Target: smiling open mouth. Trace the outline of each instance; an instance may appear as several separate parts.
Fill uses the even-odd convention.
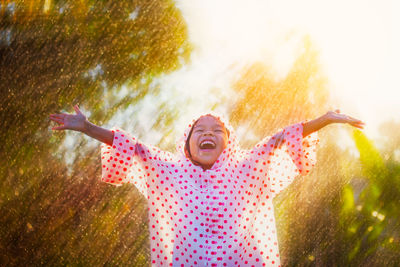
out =
[[[199,147],[201,148],[199,149],[214,149],[216,148],[216,144],[212,141],[208,140],[204,140],[206,141],[201,142]]]

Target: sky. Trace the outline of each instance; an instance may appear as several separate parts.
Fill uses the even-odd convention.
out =
[[[175,125],[174,134],[166,141],[172,144],[190,121],[198,115],[210,111],[210,104],[218,104],[220,100],[218,95],[209,92],[229,90],[233,80],[244,66],[256,62],[264,62],[271,67],[277,80],[286,75],[300,51],[303,36],[308,35],[319,53],[321,66],[329,82],[330,104],[344,113],[359,118],[366,123],[365,132],[369,138],[379,140],[382,136],[378,129],[380,124],[388,120],[400,121],[400,15],[400,0],[337,0],[333,1],[319,0],[275,0],[176,0],[177,7],[181,10],[189,31],[189,41],[195,46],[189,63],[176,71],[161,77],[154,82],[161,88],[158,96],[147,96],[138,106],[117,113],[110,123],[102,126],[109,128],[117,125],[134,134],[138,130],[147,134],[141,137],[145,143],[157,144],[163,136],[152,128],[151,118],[159,112],[159,108],[154,102],[169,102],[181,109]],[[340,126],[340,146],[357,152],[346,128]],[[69,147],[76,145],[77,136],[72,133],[66,137],[65,143]],[[216,112],[228,117],[221,102]],[[81,107],[84,113],[90,116],[90,111]],[[94,146],[98,144],[86,139]],[[73,162],[73,156],[68,161]]]
[[[179,70],[160,79],[161,87],[166,91],[177,90],[182,99],[188,96],[202,100],[194,108],[196,113],[208,108],[207,103],[214,101],[208,91],[214,88],[229,88],[230,82],[242,67],[256,61],[264,62],[271,66],[277,78],[285,76],[300,50],[301,40],[307,34],[320,54],[320,64],[328,80],[332,106],[339,108],[342,112],[361,119],[366,123],[365,131],[372,139],[379,136],[378,127],[380,123],[391,119],[400,121],[400,80],[400,49],[400,1],[392,0],[340,0],[332,1],[310,0],[299,1],[293,0],[266,1],[254,0],[176,0],[177,6],[181,10],[188,27],[190,40],[194,46],[191,63]],[[191,116],[192,110],[186,115]]]

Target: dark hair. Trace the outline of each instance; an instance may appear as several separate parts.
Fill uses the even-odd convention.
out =
[[[193,125],[190,130],[188,136],[186,140],[184,149],[185,155],[187,158],[191,159],[190,146],[189,141],[190,143],[190,140],[194,127],[200,118],[196,120],[193,124]]]
[[[196,120],[193,124],[193,125],[190,130],[188,136],[186,140],[184,149],[185,155],[188,158],[192,160],[190,150],[190,144],[189,144],[192,133],[194,128],[197,123],[203,116],[202,116]],[[211,116],[217,119],[223,124],[229,138],[230,133],[228,129],[227,129],[225,125],[221,120],[216,117],[212,115],[204,115],[207,116]]]

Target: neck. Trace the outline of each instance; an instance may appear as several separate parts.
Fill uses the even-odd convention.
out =
[[[202,167],[202,168],[204,171],[212,168],[213,164],[208,165],[202,164],[196,161],[191,158],[189,158],[190,160],[194,165]]]

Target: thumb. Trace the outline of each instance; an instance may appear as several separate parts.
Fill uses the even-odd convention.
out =
[[[75,110],[77,114],[82,114],[82,113],[79,108],[77,104],[75,105],[74,106],[74,110]]]

